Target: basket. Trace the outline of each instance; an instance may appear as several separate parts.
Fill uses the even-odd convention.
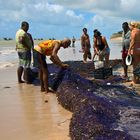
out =
[[[94,78],[97,79],[105,79],[109,77],[110,76],[112,76],[112,68],[98,68],[100,69],[95,69],[94,72]]]

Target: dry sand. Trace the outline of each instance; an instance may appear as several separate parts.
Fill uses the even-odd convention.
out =
[[[1,69],[0,72],[0,139],[3,140],[70,140],[69,135],[69,124],[72,113],[62,108],[58,103],[55,94],[51,94],[48,98],[48,103],[45,103],[43,93],[40,92],[40,87],[38,86],[23,84],[19,84],[17,83],[16,74],[16,67],[8,67],[10,68]]]

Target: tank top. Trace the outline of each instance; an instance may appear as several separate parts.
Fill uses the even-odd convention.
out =
[[[105,47],[105,45],[103,41],[102,40],[102,36],[99,41],[98,39],[97,42],[97,46],[100,51],[102,51]]]
[[[36,46],[35,47],[34,49],[40,53],[45,55],[50,56],[52,53],[54,47],[53,42],[55,42],[56,41],[60,43],[62,41],[58,40],[47,40],[45,41],[44,41],[40,43]]]

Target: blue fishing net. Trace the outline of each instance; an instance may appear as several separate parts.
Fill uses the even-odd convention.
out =
[[[71,61],[72,62],[66,62],[70,65],[70,69],[63,69],[52,64],[48,64],[49,74],[49,85],[52,89],[56,91],[56,95],[59,103],[66,109],[74,113],[73,114],[70,123],[70,128],[69,132],[72,140],[135,140],[135,136],[128,133],[131,128],[127,129],[130,124],[133,129],[134,122],[128,122],[124,124],[121,121],[122,114],[119,112],[124,112],[130,108],[136,108],[140,109],[140,99],[135,97],[136,93],[134,90],[129,89],[124,86],[117,84],[124,80],[120,77],[115,77],[108,79],[100,80],[102,81],[96,80],[89,80],[88,78],[94,77],[94,64],[92,63],[83,64],[82,62],[76,61],[75,62]],[[129,118],[130,113],[128,113],[124,118],[130,119]],[[140,124],[140,119],[137,117],[137,124]],[[121,123],[121,130],[116,129]],[[134,118],[132,119],[136,118],[136,114],[130,117]],[[139,117],[140,112],[136,111]],[[137,133],[136,137],[138,138],[139,136]],[[109,85],[106,83],[110,83]]]

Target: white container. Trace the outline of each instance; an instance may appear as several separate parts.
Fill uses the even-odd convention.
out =
[[[104,62],[102,61],[95,61],[94,63],[95,69],[103,68],[104,66]]]

